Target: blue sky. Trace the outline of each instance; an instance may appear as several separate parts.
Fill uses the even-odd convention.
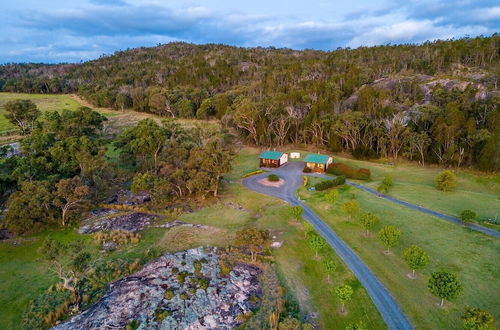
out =
[[[255,0],[245,1],[231,0],[42,0],[2,0],[0,7],[0,19],[3,23],[0,32],[0,63],[15,62],[77,62],[96,58],[103,54],[110,54],[118,50],[142,46],[151,46],[172,41],[184,41],[196,43],[221,43],[239,46],[270,46],[300,49],[308,48],[330,50],[340,47],[357,47],[393,43],[410,43],[467,36],[490,35],[500,30],[500,5],[498,1],[438,0],[382,0],[378,1],[368,0]]]

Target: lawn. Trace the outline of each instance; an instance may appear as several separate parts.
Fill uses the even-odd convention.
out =
[[[341,195],[341,200],[333,207],[325,201],[324,192],[311,192],[301,187],[299,193],[302,199],[350,245],[395,297],[416,328],[459,329],[461,325],[460,318],[465,306],[475,306],[488,310],[499,320],[500,267],[497,262],[500,242],[496,239],[400,206],[352,187]],[[381,223],[376,230],[387,224],[396,225],[403,233],[400,245],[392,249],[394,255],[386,255],[382,252],[384,248],[373,233],[369,238],[364,237],[362,228],[358,220],[348,221],[346,215],[340,211],[340,204],[354,197],[360,203],[362,212],[372,212],[380,217]],[[426,286],[430,273],[437,270],[446,270],[457,274],[464,288],[462,295],[455,301],[447,304],[445,309],[436,308],[435,303],[439,300],[429,293]],[[430,264],[421,272],[416,280],[411,280],[406,276],[410,271],[401,258],[403,250],[413,244],[417,244],[427,251],[431,259]]]
[[[453,170],[457,176],[457,187],[455,191],[449,192],[443,192],[436,189],[434,183],[434,179],[443,168],[436,166],[428,166],[424,167],[411,163],[402,161],[396,164],[371,162],[355,160],[342,157],[334,156],[334,161],[341,162],[351,165],[370,169],[372,176],[371,182],[359,182],[372,188],[376,189],[386,175],[392,176],[395,184],[388,194],[397,198],[437,211],[453,216],[459,217],[462,210],[469,209],[474,211],[483,219],[499,217],[500,203],[500,175],[488,174],[470,170],[458,169]]]

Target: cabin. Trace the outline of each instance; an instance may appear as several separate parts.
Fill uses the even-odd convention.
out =
[[[333,158],[327,155],[319,154],[308,154],[304,160],[305,163],[305,167],[310,169],[311,171],[315,172],[324,173],[333,162]]]
[[[276,168],[281,166],[288,162],[288,154],[283,152],[275,151],[263,151],[259,157],[260,161],[260,167],[267,167]]]

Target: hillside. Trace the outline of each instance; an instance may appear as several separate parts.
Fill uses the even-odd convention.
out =
[[[46,65],[34,64],[15,64],[0,66],[0,87],[2,91],[40,93],[61,93],[76,92],[95,106],[125,109],[176,117],[219,118],[226,124],[237,128],[248,141],[257,145],[281,145],[285,143],[305,143],[332,150],[352,152],[357,158],[392,158],[405,157],[416,160],[458,166],[475,166],[483,170],[496,171],[500,166],[498,139],[499,99],[498,84],[500,37],[495,36],[431,42],[420,45],[379,46],[336,50],[332,52],[267,48],[240,48],[215,44],[203,45],[175,43],[149,48],[140,48],[123,51],[81,64]]]

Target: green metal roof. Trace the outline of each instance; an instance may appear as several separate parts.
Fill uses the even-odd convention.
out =
[[[331,158],[327,155],[319,154],[308,154],[304,160],[304,162],[312,163],[325,164],[327,163],[329,158]]]
[[[283,153],[284,152],[272,151],[265,151],[261,153],[260,158],[266,159],[279,160]]]

